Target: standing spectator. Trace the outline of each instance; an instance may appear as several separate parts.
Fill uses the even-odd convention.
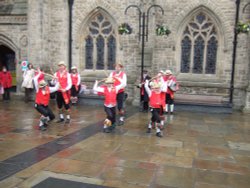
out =
[[[141,111],[144,112],[148,112],[149,106],[149,98],[147,92],[145,90],[145,82],[146,80],[150,80],[152,78],[148,75],[148,71],[147,70],[143,70],[143,79],[141,83],[138,87],[140,88],[140,99],[142,107]]]
[[[27,102],[31,100],[32,94],[34,88],[33,83],[33,79],[35,74],[35,70],[33,69],[33,65],[29,63],[28,65],[28,69],[26,69],[23,73],[23,79],[22,86],[25,90],[25,102]]]
[[[4,89],[3,98],[4,102],[6,99],[6,101],[10,100],[10,89],[12,86],[12,77],[10,71],[9,72],[5,66],[4,66],[1,72],[0,73],[0,84]]]

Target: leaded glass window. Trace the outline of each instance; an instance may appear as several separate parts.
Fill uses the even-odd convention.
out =
[[[116,60],[116,40],[114,28],[108,18],[107,18],[101,13],[99,13],[94,16],[91,19],[88,26],[88,35],[85,39],[85,68],[87,69],[100,70],[109,70],[114,69],[114,65]]]
[[[186,26],[182,35],[181,46],[181,73],[207,74],[216,74],[217,49],[218,51],[218,34],[217,29],[215,25],[209,16],[202,12],[200,12],[193,16],[192,18]]]

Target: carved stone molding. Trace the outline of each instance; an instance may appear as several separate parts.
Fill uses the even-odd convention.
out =
[[[25,15],[13,15],[9,16],[0,16],[0,24],[8,25],[17,24],[27,24],[27,16]]]
[[[22,47],[26,47],[28,43],[28,39],[26,35],[23,35],[20,39],[20,43]]]

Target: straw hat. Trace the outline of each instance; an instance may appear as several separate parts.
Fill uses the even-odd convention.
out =
[[[150,85],[151,88],[154,89],[159,89],[161,87],[161,83],[155,82],[151,82]]]
[[[72,70],[76,69],[77,71],[77,67],[76,66],[72,66],[71,69]]]
[[[105,81],[106,84],[113,84],[114,82],[113,78],[112,77],[108,77]]]
[[[162,70],[161,70],[158,72],[164,74],[166,73]]]
[[[124,67],[122,63],[119,62],[114,65],[117,66],[118,66],[122,68]]]
[[[66,67],[66,65],[64,61],[60,61],[58,64],[58,66],[61,66],[62,65]]]
[[[46,80],[41,80],[39,83],[39,88],[42,88],[46,86],[47,84],[48,83],[44,81]]]
[[[168,75],[172,75],[172,74],[171,70],[166,70],[165,74]]]

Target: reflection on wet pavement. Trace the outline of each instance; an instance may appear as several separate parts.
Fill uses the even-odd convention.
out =
[[[39,115],[34,109],[31,103],[25,103],[14,100],[8,103],[0,102],[0,176],[1,180],[0,187],[33,187],[49,178],[62,179],[70,181],[79,182],[108,187],[134,187],[138,188],[145,187],[198,188],[248,188],[250,183],[250,116],[235,112],[231,114],[213,114],[188,112],[180,111],[173,115],[165,115],[167,125],[163,132],[163,138],[157,138],[154,133],[146,134],[146,126],[151,114],[137,112],[136,107],[128,107],[130,113],[124,126],[119,126],[114,133],[102,133],[102,122],[105,116],[102,107],[80,105],[72,107],[72,121],[70,125],[59,124],[52,122],[47,131],[41,132],[37,127]],[[52,108],[56,115],[56,109],[52,100]]]

